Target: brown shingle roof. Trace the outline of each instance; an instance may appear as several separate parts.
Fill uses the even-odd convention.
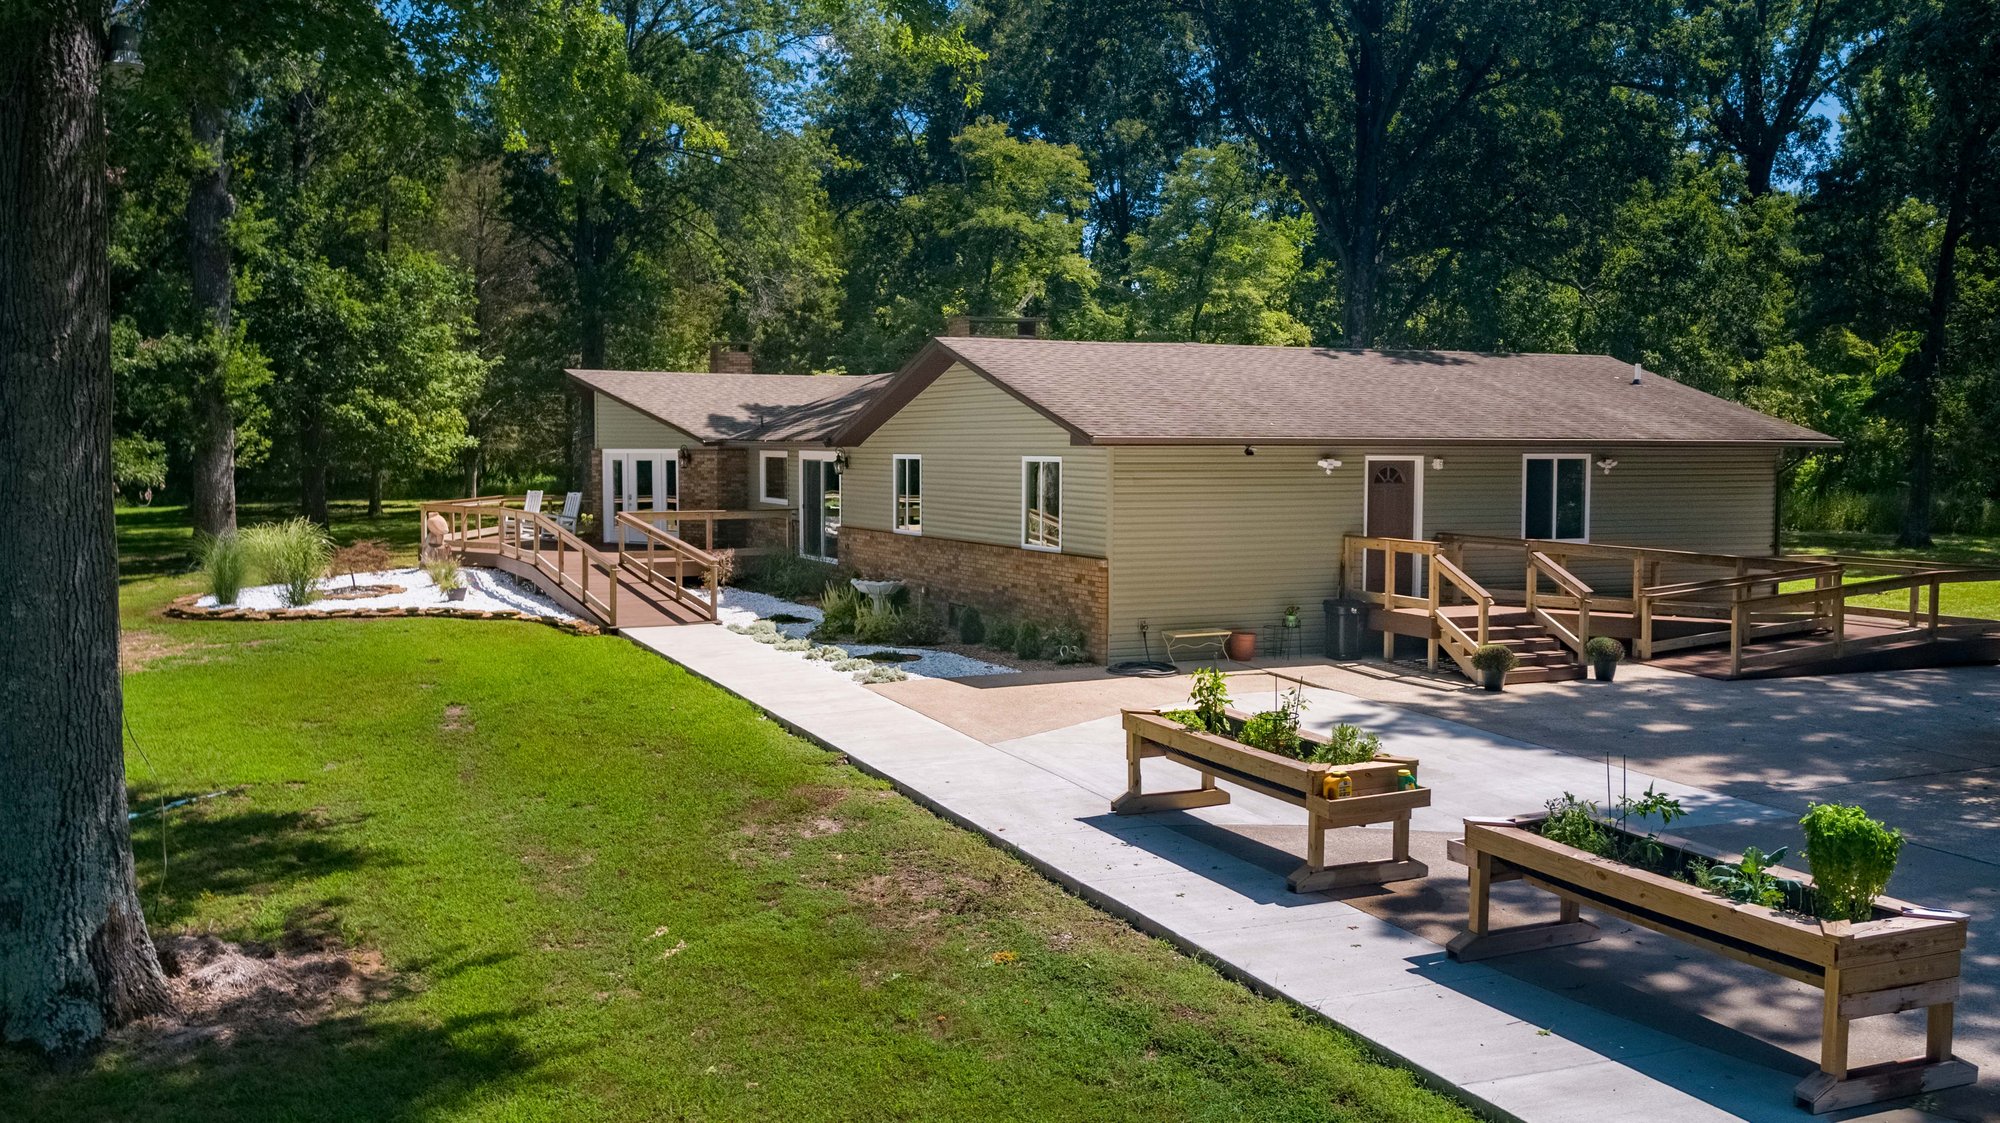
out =
[[[578,382],[706,442],[757,440],[819,442],[848,420],[872,392],[887,383],[889,375],[849,376],[780,375],[571,369],[565,372]]]
[[[1633,365],[1602,355],[1346,350],[1290,347],[1066,341],[994,337],[938,338],[836,439],[855,444],[956,360],[983,375],[1090,444],[1390,441],[1822,444],[1834,439],[1648,372],[1633,386]]]

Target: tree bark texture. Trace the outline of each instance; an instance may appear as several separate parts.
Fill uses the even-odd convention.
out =
[[[324,413],[316,400],[304,406],[299,429],[299,463],[302,513],[308,519],[322,526],[329,526],[328,489],[330,470],[329,440]]]
[[[0,31],[0,490],[11,506],[0,537],[0,814],[0,1038],[65,1053],[87,1047],[111,1025],[165,1008],[168,1000],[159,963],[141,912],[130,845],[121,736],[116,563],[109,453],[113,386],[109,354],[106,155],[100,88],[99,10],[73,2],[9,10]]]
[[[1927,548],[1933,545],[1932,531],[1935,455],[1935,430],[1938,413],[1937,383],[1944,370],[1952,305],[1955,298],[1957,248],[1965,235],[1974,150],[1960,151],[1946,205],[1945,221],[1932,283],[1923,341],[1904,369],[1909,412],[1909,488],[1897,545],[1904,548]]]
[[[190,113],[191,130],[207,165],[192,178],[186,210],[191,286],[194,306],[209,320],[203,327],[209,336],[209,367],[191,391],[196,433],[192,458],[191,507],[196,531],[217,536],[236,528],[235,450],[237,437],[228,391],[233,312],[233,280],[226,226],[236,205],[230,192],[226,154],[226,114],[220,109],[197,104]]]

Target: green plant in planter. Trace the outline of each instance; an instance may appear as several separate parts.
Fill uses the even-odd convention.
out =
[[[1612,839],[1600,818],[1597,805],[1566,791],[1561,797],[1549,800],[1546,805],[1547,816],[1542,822],[1540,832],[1545,838],[1597,855],[1609,855]]]
[[[1482,674],[1482,684],[1491,689],[1498,689],[1506,674],[1518,664],[1518,658],[1510,648],[1496,644],[1488,644],[1477,649],[1471,657],[1471,664]]]
[[[1288,603],[1283,610],[1283,626],[1287,628],[1294,628],[1299,627],[1299,621],[1300,605],[1293,603]]]
[[[1302,741],[1299,734],[1300,715],[1304,707],[1300,690],[1296,688],[1290,694],[1283,696],[1278,708],[1256,714],[1247,720],[1239,731],[1238,740],[1246,745],[1298,759],[1302,757]]]
[[[1767,871],[1784,860],[1788,848],[1782,847],[1768,854],[1755,846],[1746,846],[1738,863],[1719,862],[1695,868],[1695,884],[1739,902],[1753,903],[1775,908],[1784,904],[1786,898],[1785,883]]]
[[[1381,741],[1379,735],[1342,722],[1334,726],[1329,733],[1326,745],[1311,744],[1303,758],[1309,762],[1345,765],[1366,763],[1381,754]]]
[[[1198,724],[1194,731],[1226,736],[1230,731],[1226,711],[1231,702],[1225,677],[1221,671],[1213,667],[1199,669],[1194,672],[1190,693],[1191,709]]]
[[[1585,655],[1592,663],[1616,663],[1622,661],[1626,654],[1624,646],[1620,641],[1609,637],[1597,636],[1590,639],[1585,646]]]
[[[1814,881],[1816,910],[1821,919],[1862,921],[1873,918],[1873,901],[1884,892],[1897,864],[1905,840],[1901,833],[1869,817],[1860,806],[1814,803],[1800,822],[1806,837],[1806,855]]]

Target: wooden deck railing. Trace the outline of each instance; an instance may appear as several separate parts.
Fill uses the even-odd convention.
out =
[[[1435,670],[1440,645],[1468,678],[1477,678],[1471,659],[1474,653],[1489,642],[1492,610],[1494,603],[1493,595],[1446,557],[1433,554],[1429,596],[1430,613],[1436,624],[1436,637],[1429,642],[1428,665]],[[1468,633],[1453,619],[1440,611],[1453,592],[1477,606],[1476,633]]]
[[[709,621],[717,620],[719,588],[718,559],[712,552],[695,547],[678,536],[631,512],[621,512],[616,519],[617,526],[641,534],[642,546],[621,545],[618,557],[620,567],[670,596],[678,602],[693,608]],[[685,584],[691,568],[702,580],[702,595],[696,596]]]
[[[618,623],[618,556],[608,556],[589,546],[549,515],[501,507],[498,516],[498,551],[503,557],[524,561],[615,629]],[[567,565],[573,558],[577,563],[577,576],[571,576]]]
[[[1580,661],[1585,658],[1585,648],[1591,638],[1591,607],[1594,590],[1544,551],[1528,550],[1525,570],[1525,605],[1532,618],[1573,651]],[[1540,587],[1544,577],[1553,583],[1568,600],[1562,607],[1574,607],[1575,628],[1571,631],[1543,602]]]
[[[1377,536],[1345,535],[1343,547],[1343,589],[1348,598],[1391,608],[1429,608],[1431,601],[1428,593],[1430,560],[1438,554],[1440,548],[1437,542]],[[1382,558],[1383,590],[1368,590],[1367,567],[1371,553]],[[1404,557],[1412,558],[1411,571],[1412,592],[1408,593],[1397,592],[1398,560]]]

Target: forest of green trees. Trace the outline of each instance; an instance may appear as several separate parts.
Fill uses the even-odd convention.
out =
[[[208,531],[233,524],[236,486],[324,517],[328,496],[456,492],[531,479],[574,480],[588,437],[563,367],[699,369],[711,340],[750,340],[761,371],[893,370],[952,314],[1037,314],[1064,337],[1607,353],[1841,437],[1847,444],[1791,467],[1790,518],[1823,528],[1897,530],[1913,545],[1938,532],[2000,529],[2000,6],[1989,0],[993,0],[881,2],[743,0],[151,0],[116,11],[105,97],[111,172],[115,462],[121,493],[184,496]]]

